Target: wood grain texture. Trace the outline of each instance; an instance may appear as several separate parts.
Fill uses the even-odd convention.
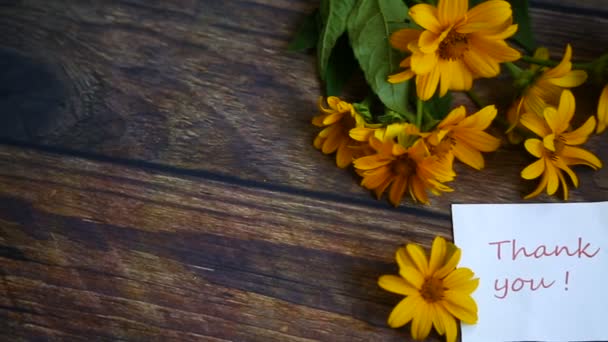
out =
[[[415,241],[428,246],[435,235],[451,237],[450,203],[517,202],[534,184],[519,179],[519,172],[530,160],[526,153],[505,147],[487,156],[483,174],[459,166],[455,193],[435,199],[428,208],[405,204],[396,209],[360,188],[353,172],[337,169],[332,159],[311,147],[316,130],[310,123],[320,91],[313,54],[286,53],[286,45],[300,21],[317,6],[316,2],[299,1],[91,0],[82,1],[0,0],[0,340],[271,341],[409,341],[409,331],[388,329],[385,318],[401,297],[381,291],[375,283],[380,274],[396,272],[392,254],[400,244]],[[590,2],[534,0],[532,14],[539,41],[557,55],[568,41],[573,43],[576,58],[589,59],[606,49],[608,16],[600,0]],[[608,172],[606,168],[598,172],[581,171],[581,188],[572,192],[572,201],[608,200]],[[504,106],[511,90],[507,82],[491,80],[476,84],[480,94],[506,94],[495,101]],[[598,90],[590,87],[579,92],[581,112],[590,112]],[[608,140],[595,136],[588,146],[604,160],[608,160]]]
[[[134,339],[161,338],[192,339],[207,337],[229,340],[282,341],[329,340],[358,341],[403,339],[402,333],[388,328],[384,321],[397,298],[379,289],[375,283],[379,274],[396,272],[392,254],[401,241],[417,240],[427,244],[437,232],[449,237],[449,217],[421,212],[385,210],[219,181],[184,177],[67,157],[2,147],[0,151],[0,262],[3,277],[0,313],[9,333],[15,336],[28,336],[37,332],[54,336],[89,336],[104,339]]]

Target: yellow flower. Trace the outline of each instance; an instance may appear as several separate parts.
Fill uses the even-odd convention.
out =
[[[592,115],[581,127],[573,131],[569,130],[570,123],[575,111],[575,99],[570,91],[564,90],[561,95],[558,108],[546,107],[544,111],[544,119],[533,113],[523,113],[520,123],[543,139],[526,139],[525,146],[528,152],[539,159],[526,167],[521,173],[522,178],[530,180],[542,176],[538,187],[531,193],[524,198],[528,199],[536,196],[546,189],[547,195],[553,195],[561,183],[565,201],[568,199],[568,186],[562,172],[567,173],[575,187],[578,187],[578,178],[569,166],[574,165],[587,165],[594,169],[602,168],[602,162],[592,153],[584,149],[575,146],[585,143],[594,130],[596,122]]]
[[[400,65],[405,71],[389,76],[389,82],[394,83],[402,82],[416,76],[417,96],[423,100],[430,100],[439,85],[441,97],[449,90],[470,90],[474,79],[481,77],[496,77],[500,72],[500,63],[519,59],[521,55],[518,51],[508,46],[505,40],[517,32],[517,25],[512,25],[512,11],[509,2],[500,0],[488,0],[468,10],[468,0],[439,0],[437,7],[426,4],[419,4],[410,8],[409,16],[425,30],[405,29],[397,31],[391,36],[390,41],[393,47],[402,51],[411,52],[411,56],[403,60]]]
[[[484,167],[484,159],[480,152],[491,152],[496,150],[500,145],[500,140],[483,131],[491,124],[498,112],[493,104],[483,108],[476,113],[467,117],[464,106],[460,106],[454,109],[440,122],[432,133],[426,137],[429,144],[442,150],[450,149],[456,158],[462,162],[474,168],[479,170]]]
[[[571,70],[572,66],[571,60],[572,54],[571,46],[568,44],[561,62],[556,66],[552,68],[540,68],[535,65],[531,66],[530,72],[536,74],[532,76],[534,80],[527,87],[509,110],[507,114],[507,119],[510,123],[509,134],[515,128],[522,113],[534,113],[541,117],[543,116],[544,108],[548,106],[557,106],[560,96],[562,90],[579,86],[587,80],[587,73],[582,70]],[[545,48],[540,48],[536,50],[534,57],[538,59],[549,60],[549,51]],[[510,135],[510,141],[517,142],[514,135]]]
[[[350,103],[341,100],[337,97],[332,96],[326,99],[330,108],[325,108],[322,102],[322,98],[319,98],[319,108],[322,114],[313,118],[312,123],[316,126],[321,127],[325,127],[317,136],[314,141],[314,146],[325,154],[330,154],[337,151],[336,160],[337,167],[343,168],[347,167],[352,161],[354,157],[358,157],[362,148],[361,144],[349,137],[349,132],[352,128],[365,126],[365,122],[362,116],[358,114]]]
[[[451,160],[443,159],[431,155],[423,139],[418,139],[411,146],[407,148],[400,144],[395,142],[393,138],[389,138],[384,141],[372,136],[368,142],[374,150],[374,154],[356,159],[353,164],[358,174],[363,177],[361,186],[374,191],[378,199],[390,185],[389,200],[394,206],[399,205],[406,190],[408,190],[413,200],[423,203],[428,203],[427,189],[437,195],[441,192],[448,192],[453,190],[442,183],[454,180],[455,174],[451,167]]]
[[[457,334],[457,319],[467,324],[475,324],[477,320],[477,306],[471,295],[479,285],[479,278],[473,279],[474,274],[469,268],[456,268],[460,260],[461,252],[459,248],[440,237],[436,237],[433,242],[429,260],[423,248],[416,244],[409,244],[405,247],[400,247],[396,254],[396,259],[399,266],[399,276],[389,275],[382,275],[378,281],[379,286],[388,291],[406,296],[392,311],[388,319],[388,325],[396,329],[412,321],[411,332],[413,338],[419,340],[426,338],[433,326],[440,335],[446,335],[447,342],[455,342]]]
[[[606,128],[608,123],[608,84],[603,89],[600,96],[598,103],[597,112],[598,124],[596,133],[599,134],[603,132]]]

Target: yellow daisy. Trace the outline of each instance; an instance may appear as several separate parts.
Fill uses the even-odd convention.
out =
[[[597,113],[598,122],[597,129],[596,133],[599,134],[603,132],[606,128],[608,124],[608,85],[605,85],[602,91],[598,102]]]
[[[370,137],[369,144],[375,150],[374,154],[356,159],[353,164],[358,174],[363,177],[361,186],[374,191],[378,199],[390,185],[389,200],[394,206],[399,205],[407,189],[413,200],[423,203],[428,203],[427,189],[438,195],[442,192],[451,192],[451,188],[442,183],[454,180],[455,174],[451,167],[451,160],[441,159],[436,156],[432,156],[426,144],[423,139],[418,139],[409,147],[405,147],[390,138],[383,141],[375,137]]]
[[[519,52],[508,45],[505,40],[517,32],[517,25],[512,25],[512,11],[509,2],[500,0],[488,0],[468,10],[468,0],[439,0],[437,8],[426,3],[412,6],[408,15],[425,30],[405,29],[397,31],[391,36],[390,41],[393,47],[402,51],[410,52],[411,56],[403,60],[400,65],[405,71],[389,76],[389,82],[394,83],[402,82],[416,76],[417,96],[423,100],[430,100],[439,85],[441,97],[449,90],[470,90],[474,79],[481,77],[496,77],[500,72],[500,63],[517,60],[521,56]]]
[[[484,167],[484,159],[480,152],[491,152],[496,150],[500,145],[500,140],[483,131],[489,127],[497,114],[494,104],[483,108],[476,113],[466,117],[466,111],[464,106],[460,106],[454,109],[439,123],[434,131],[429,135],[426,138],[430,145],[436,147],[440,151],[451,150],[455,157],[462,162],[474,168],[479,170]]]
[[[536,196],[546,189],[547,195],[553,195],[561,184],[565,200],[568,200],[568,186],[562,172],[568,174],[574,186],[578,188],[578,178],[569,166],[582,164],[597,169],[602,167],[601,161],[592,153],[584,149],[574,146],[584,144],[595,129],[596,121],[592,115],[579,129],[569,131],[570,123],[575,111],[575,99],[570,91],[564,90],[561,95],[558,108],[546,107],[542,119],[533,113],[523,113],[520,123],[543,139],[526,139],[525,146],[528,152],[539,159],[526,167],[521,173],[522,178],[531,180],[541,177],[538,187],[531,193],[524,198],[528,199]]]
[[[338,167],[343,168],[347,167],[352,161],[354,157],[358,157],[362,148],[361,144],[349,137],[349,132],[352,128],[365,126],[365,121],[362,116],[358,114],[350,103],[341,100],[337,97],[331,96],[327,100],[328,108],[323,107],[322,96],[319,100],[319,108],[322,114],[313,118],[312,123],[316,126],[321,127],[325,127],[317,136],[314,141],[315,148],[319,149],[325,154],[330,154],[337,151],[336,158],[336,163]]]
[[[477,306],[471,295],[479,285],[479,278],[474,278],[474,274],[469,268],[457,268],[461,255],[460,249],[440,237],[436,237],[433,242],[429,260],[424,249],[416,244],[409,244],[405,247],[399,248],[396,254],[396,259],[399,266],[399,276],[391,275],[382,275],[378,281],[379,286],[388,291],[406,296],[392,311],[388,319],[389,326],[396,328],[403,326],[411,321],[411,334],[414,339],[419,340],[426,338],[429,334],[432,327],[441,335],[445,335],[447,342],[455,342],[458,330],[456,319],[468,324],[475,324],[477,320]]]
[[[587,73],[582,70],[572,70],[572,65],[571,61],[572,53],[572,47],[568,44],[562,59],[558,65],[552,68],[547,68],[534,65],[529,69],[532,74],[532,83],[525,88],[522,94],[511,107],[507,114],[507,119],[510,124],[509,134],[518,123],[522,113],[534,113],[541,117],[543,116],[544,108],[548,106],[557,106],[560,96],[562,90],[579,86],[587,80]],[[538,59],[549,60],[549,51],[545,48],[540,48],[536,50],[534,57]],[[514,136],[510,136],[512,142],[517,142]]]

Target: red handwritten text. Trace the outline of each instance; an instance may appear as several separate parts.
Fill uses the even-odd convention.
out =
[[[511,260],[515,261],[519,257],[540,259],[544,257],[559,256],[563,254],[568,256],[582,258],[582,257],[591,258],[595,257],[599,252],[601,248],[598,248],[593,251],[588,251],[591,247],[591,243],[587,243],[583,244],[583,239],[579,237],[577,246],[564,246],[556,245],[552,247],[542,244],[532,248],[523,246],[519,247],[516,239],[491,242],[488,244],[496,247],[496,255],[498,260],[502,260],[503,254],[508,253],[507,249],[510,244],[510,254]]]
[[[503,280],[496,279],[494,287],[496,292],[494,296],[499,299],[506,299],[510,292],[518,292],[524,290],[536,291],[542,288],[546,289],[549,288],[555,284],[555,280],[547,284],[544,278],[540,278],[540,280],[530,279],[516,278],[511,282],[506,278]]]

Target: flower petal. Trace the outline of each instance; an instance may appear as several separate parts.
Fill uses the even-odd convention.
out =
[[[411,243],[406,246],[407,251],[417,268],[422,274],[423,276],[427,276],[429,273],[429,265],[426,253],[422,246],[417,244]]]
[[[445,277],[456,268],[460,260],[461,254],[461,250],[454,245],[450,243],[446,244],[448,252],[446,254],[446,259],[447,257],[446,263],[434,274],[438,278],[443,278]]]
[[[578,177],[577,176],[573,171],[565,162],[562,157],[558,157],[555,161],[555,165],[560,169],[566,172],[569,176],[572,182],[575,187],[578,187],[579,183]]]
[[[428,74],[422,75],[418,75],[416,78],[416,88],[418,96],[421,100],[426,101],[430,99],[436,91],[440,76],[440,72],[437,68],[433,68]]]
[[[399,273],[401,277],[402,277],[416,288],[419,289],[421,288],[425,280],[423,275],[417,268],[408,266],[406,266],[399,269]]]
[[[388,319],[388,325],[393,328],[398,328],[410,322],[419,309],[419,305],[420,306],[424,304],[422,297],[418,295],[412,295],[414,296],[409,296],[399,302],[392,311]]]
[[[443,128],[453,125],[456,125],[466,118],[466,111],[465,107],[461,105],[451,110],[449,114],[439,123],[437,127],[440,129]]]
[[[404,195],[407,184],[407,178],[404,176],[397,176],[391,186],[389,193],[389,200],[395,207],[399,205]]]
[[[429,202],[428,195],[426,191],[426,188],[422,180],[417,176],[416,176],[412,178],[410,186],[410,194],[414,200],[420,203],[424,204],[428,204]]]
[[[450,90],[461,91],[466,91],[472,89],[473,80],[473,76],[469,68],[465,64],[462,60],[450,60],[446,62],[449,64],[449,70],[451,71],[450,84],[448,85]]]
[[[410,8],[409,12],[409,16],[420,26],[435,33],[439,33],[442,31],[442,27],[438,19],[437,9],[433,6],[426,4],[418,4]]]
[[[396,260],[400,268],[409,267],[415,267],[415,265],[407,252],[405,247],[401,247],[397,250],[396,255]]]
[[[437,304],[437,311],[439,316],[440,316],[446,331],[446,342],[456,342],[457,334],[458,330],[456,321],[452,315],[448,312],[442,304]]]
[[[437,67],[438,57],[437,53],[434,52],[430,53],[414,53],[411,57],[411,68],[413,72],[419,75],[426,74],[430,73],[433,69]]]
[[[557,110],[552,107],[548,107],[544,110],[543,114],[546,121],[548,125],[554,133],[559,134],[563,132],[567,129],[574,114],[575,110],[575,100],[573,94],[568,90],[564,90],[561,95],[559,104]]]
[[[466,268],[457,268],[444,278],[443,283],[444,287],[451,290],[462,292],[472,293],[476,289],[478,285],[478,279],[471,279],[474,277],[474,273],[470,269]]]
[[[522,125],[530,130],[540,137],[544,137],[551,133],[550,129],[547,125],[546,122],[535,114],[530,112],[527,112],[522,114],[520,118],[520,122]]]
[[[568,88],[576,87],[582,84],[586,81],[588,76],[586,72],[582,70],[572,70],[567,73],[563,76],[558,78],[552,78],[547,81],[553,84],[561,87]]]
[[[598,169],[602,167],[602,162],[592,153],[584,149],[576,147],[568,146],[566,145],[562,150],[562,155],[568,165],[577,165],[581,164],[589,166],[594,169]]]
[[[377,155],[373,155],[359,158],[354,161],[355,168],[363,170],[369,170],[377,168],[388,164],[392,162],[392,160],[379,157],[379,155],[375,154]]]
[[[549,69],[545,72],[544,77],[549,78],[556,78],[561,77],[567,74],[571,69],[572,64],[570,62],[572,54],[572,49],[570,45],[571,44],[567,44],[565,52],[562,59],[558,65],[553,68]]]
[[[485,163],[482,155],[477,149],[473,148],[461,140],[457,140],[453,147],[453,153],[456,158],[465,164],[469,165],[475,169],[480,170],[484,168]]]
[[[472,71],[475,76],[480,77],[485,77],[487,78],[496,76],[499,74],[500,70],[499,64],[491,58],[487,57],[484,53],[484,51],[478,51],[478,49],[473,49],[472,47],[463,54],[463,59],[467,67]]]
[[[470,295],[460,293],[460,292],[448,290],[444,292],[444,301],[442,302],[444,306],[450,313],[463,322],[469,324],[474,324],[478,321],[477,312],[477,306],[476,302],[472,299]]]
[[[603,89],[600,96],[598,103],[597,112],[598,124],[596,133],[599,134],[603,132],[606,128],[608,123],[608,84]]]
[[[353,150],[348,146],[350,142],[349,139],[344,139],[340,146],[338,148],[336,158],[336,163],[339,168],[345,168],[345,167],[349,166],[353,159]]]
[[[392,275],[382,275],[378,280],[378,285],[385,290],[391,292],[407,296],[412,295],[419,293],[419,291],[405,280],[400,277]]]
[[[488,105],[477,112],[473,114],[468,117],[459,125],[460,127],[473,128],[480,130],[484,130],[489,127],[492,122],[497,114],[497,108],[493,105]]]
[[[511,6],[508,2],[499,0],[491,0],[489,1],[485,1],[474,7],[467,13],[467,17],[466,24],[458,27],[457,31],[461,33],[469,33],[482,30],[492,30],[500,26],[512,16]]]
[[[500,147],[500,139],[497,138],[483,131],[465,128],[461,129],[456,128],[453,131],[452,137],[458,141],[464,142],[469,146],[480,151],[485,152],[492,152],[496,150]]]
[[[468,5],[468,0],[440,0],[438,3],[438,18],[440,23],[445,26],[449,26],[455,24],[467,15]]]
[[[537,178],[542,175],[545,169],[545,163],[544,159],[538,159],[538,160],[527,166],[521,173],[521,177],[525,179],[529,180]]]
[[[431,249],[431,253],[429,263],[429,267],[428,272],[432,275],[441,266],[444,261],[446,252],[446,240],[439,236],[434,239]]]
[[[596,124],[595,117],[591,116],[587,120],[582,126],[575,130],[570,132],[562,133],[561,136],[565,141],[566,144],[571,145],[578,145],[582,144],[586,142],[590,134],[592,134],[595,128]]]
[[[411,69],[409,69],[402,72],[395,74],[389,75],[388,78],[388,82],[391,83],[399,83],[404,82],[410,79],[416,75]]]
[[[407,29],[402,29],[395,32],[391,34],[390,38],[390,42],[393,47],[404,52],[408,52],[408,45],[412,42],[418,40],[418,39],[423,31],[415,29],[411,29],[405,28]]]
[[[525,196],[524,199],[529,199],[538,196],[547,186],[548,178],[546,173],[543,173],[543,174],[539,183],[536,189],[531,193]]]
[[[432,318],[431,305],[427,303],[423,302],[423,304],[418,306],[416,314],[413,318],[411,328],[411,333],[413,338],[417,340],[422,340],[426,338],[429,334],[432,327]]]
[[[547,194],[550,195],[554,195],[557,190],[559,186],[559,183],[558,172],[560,172],[552,163],[548,162],[547,161],[545,168],[545,172],[547,176]]]
[[[435,329],[439,335],[444,335],[445,333],[445,326],[443,322],[442,318],[439,312],[438,308],[442,307],[440,304],[436,303],[432,303],[430,306],[431,316],[433,325]]]
[[[538,158],[542,158],[544,151],[544,146],[542,141],[538,139],[527,139],[524,144],[525,147],[528,152],[534,156]]]

